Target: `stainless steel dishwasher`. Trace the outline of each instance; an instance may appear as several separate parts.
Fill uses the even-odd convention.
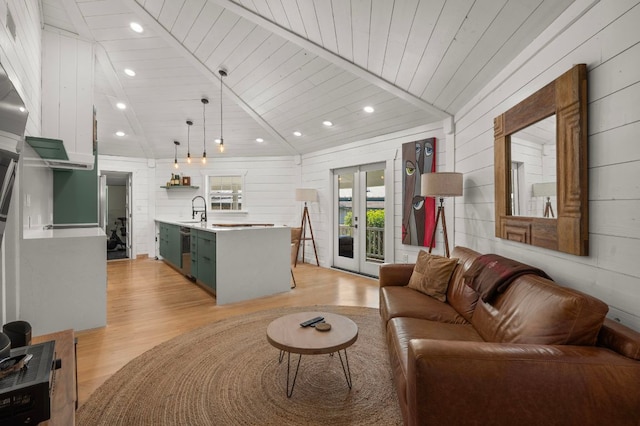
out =
[[[181,252],[182,260],[182,266],[181,271],[185,276],[189,277],[191,270],[191,254],[190,233],[191,229],[188,227],[180,227]]]

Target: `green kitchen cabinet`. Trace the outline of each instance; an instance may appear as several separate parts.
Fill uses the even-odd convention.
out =
[[[181,244],[180,231],[179,226],[160,222],[159,225],[159,250],[160,254],[164,259],[178,268],[182,268]]]
[[[198,260],[197,253],[198,255],[197,248],[197,237],[198,231],[194,229],[190,229],[190,263],[191,261],[190,273],[193,278],[198,278]]]
[[[212,232],[196,230],[192,229],[191,234],[191,257],[192,261],[191,268],[191,274],[200,282],[208,287],[214,292],[216,291],[216,234]]]

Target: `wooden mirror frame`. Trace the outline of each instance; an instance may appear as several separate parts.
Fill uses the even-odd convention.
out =
[[[581,256],[588,256],[588,225],[587,100],[587,70],[585,64],[578,64],[549,84],[494,119],[495,197],[495,231],[496,237]],[[512,216],[510,197],[511,149],[510,139],[512,134],[554,114],[556,115],[556,151],[557,218],[543,218]]]

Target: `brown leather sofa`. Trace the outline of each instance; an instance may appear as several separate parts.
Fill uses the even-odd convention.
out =
[[[455,247],[451,257],[460,259],[449,283],[446,303],[407,287],[414,264],[383,264],[380,269],[380,314],[385,325],[391,365],[405,425],[640,425],[640,334],[605,317],[609,307],[599,300],[536,275],[521,275],[489,303],[484,302],[463,277],[480,254],[464,247]]]

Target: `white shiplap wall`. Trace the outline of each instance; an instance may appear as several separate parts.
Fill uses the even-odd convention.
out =
[[[464,196],[456,212],[456,242],[483,252],[496,252],[543,268],[558,282],[596,296],[610,305],[610,316],[640,331],[640,264],[637,260],[640,244],[640,147],[637,140],[640,129],[640,38],[640,3],[636,0],[603,0],[599,2],[578,0],[474,99],[456,114],[456,170],[465,173]],[[494,235],[493,118],[557,77],[576,63],[586,63],[588,68],[589,100],[589,160],[590,256],[579,257],[498,239]]]
[[[132,197],[130,208],[132,217],[128,225],[132,238],[132,244],[131,257],[135,259],[137,255],[145,255],[154,256],[154,242],[155,230],[153,219],[155,212],[155,192],[152,185],[155,177],[155,161],[137,158],[118,157],[99,155],[98,162],[98,168],[101,175],[107,172],[124,172],[131,173]]]
[[[402,207],[402,176],[403,172],[401,147],[404,143],[432,137],[437,138],[437,170],[443,171],[445,166],[446,141],[441,121],[440,122],[344,145],[340,148],[321,151],[302,156],[302,186],[308,188],[317,188],[319,203],[310,203],[309,207],[320,264],[327,267],[332,265],[332,181],[332,170],[346,167],[383,162],[393,159],[394,215],[394,260],[401,263],[407,257],[408,261],[415,261],[420,247],[403,245],[401,241]],[[442,251],[442,241],[439,233],[437,239],[436,253]],[[311,262],[313,254],[312,250],[308,252],[306,261]]]
[[[41,33],[39,4],[38,0],[11,1],[0,0],[0,62],[19,93],[29,113],[26,128],[26,135],[39,135],[41,127],[41,114],[40,110],[41,100]],[[19,245],[21,220],[19,207],[22,202],[21,182],[19,177],[15,184],[7,225],[3,239],[3,256],[0,260],[0,272],[2,276],[0,283],[0,319],[4,323],[18,318],[20,314],[19,309],[20,302]],[[7,14],[9,10],[16,25],[16,38],[14,39],[7,28]],[[34,212],[44,218],[47,214],[45,203],[41,212]]]
[[[155,218],[191,219],[192,205],[191,200],[197,195],[205,196],[204,175],[244,175],[243,213],[222,212],[218,213],[209,213],[208,221],[272,223],[276,225],[296,226],[299,222],[301,214],[294,200],[295,189],[300,181],[300,167],[293,156],[278,157],[210,157],[206,166],[196,161],[189,165],[182,163],[177,172],[191,177],[191,185],[200,187],[196,189],[166,189],[162,188],[176,171],[173,167],[173,160],[158,160],[154,171],[152,189],[155,200],[155,215],[148,217],[151,221]]]
[[[29,113],[26,131],[27,135],[39,136],[41,125],[41,54],[42,32],[40,21],[40,9],[38,0],[9,1],[0,0],[0,62],[19,93]],[[11,13],[16,26],[16,36],[15,41],[7,28],[7,11]]]

